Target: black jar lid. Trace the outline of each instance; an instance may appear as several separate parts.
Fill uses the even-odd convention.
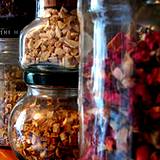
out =
[[[55,65],[46,65],[39,64],[35,65],[32,65],[24,71],[24,80],[26,84],[31,85],[42,85],[60,87],[74,88],[78,88],[78,76],[79,74],[78,69],[70,69]]]

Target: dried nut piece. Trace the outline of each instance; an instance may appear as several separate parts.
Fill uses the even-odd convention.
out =
[[[80,31],[79,22],[77,17],[76,10],[68,11],[64,8],[62,7],[59,11],[55,9],[51,9],[45,10],[44,18],[45,18],[44,22],[43,22],[39,25],[35,27],[26,34],[25,39],[24,38],[25,44],[24,51],[22,59],[22,65],[25,66],[36,63],[49,63],[58,64],[69,68],[78,67],[79,63],[79,58],[75,58],[75,56],[79,56],[78,45],[79,47],[79,37]],[[72,57],[68,59],[64,58],[67,56],[65,55],[69,55],[67,57]],[[74,63],[69,59],[74,59]],[[65,59],[65,63],[63,62],[64,60]]]

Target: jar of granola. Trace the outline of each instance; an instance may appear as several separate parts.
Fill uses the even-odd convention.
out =
[[[50,159],[59,160],[74,160],[78,158],[78,139],[79,123],[77,101],[77,90],[78,74],[77,70],[71,69],[67,69],[56,66],[49,66],[37,65],[24,71],[24,80],[28,86],[28,90],[26,96],[17,103],[11,114],[9,124],[9,137],[11,145],[16,154],[18,158],[28,160],[52,160]]]
[[[0,148],[9,148],[9,142],[7,134],[8,125],[8,121],[10,113],[17,101],[19,99],[23,96],[26,90],[27,89],[25,84],[23,81],[22,70],[19,65],[18,60],[18,39],[10,38],[6,39],[0,39]]]
[[[144,0],[140,1],[126,0],[78,0],[78,14],[80,21],[81,36],[80,49],[81,56],[80,67],[79,99],[80,121],[80,160],[160,160],[160,71],[160,0]]]
[[[77,0],[71,0],[73,1],[65,0],[37,0],[37,6],[36,17],[34,21],[23,29],[20,36],[20,51],[19,60],[22,67],[26,68],[34,64],[54,64],[67,67],[68,68],[77,68],[79,63],[79,53],[78,49],[79,43],[79,24],[77,16],[76,8],[77,4]]]

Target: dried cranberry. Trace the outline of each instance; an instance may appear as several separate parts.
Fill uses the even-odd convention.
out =
[[[137,148],[136,155],[136,160],[150,160],[149,157],[149,148],[146,146],[139,146],[141,147]]]
[[[105,142],[106,147],[109,152],[111,152],[115,150],[116,148],[116,142],[114,138],[109,136],[110,137],[106,137]]]

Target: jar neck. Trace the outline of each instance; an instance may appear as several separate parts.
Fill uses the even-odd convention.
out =
[[[36,0],[36,17],[43,17],[44,11],[44,10],[48,8],[52,8],[56,6],[56,0]]]
[[[41,96],[54,97],[54,96],[58,97],[56,96],[61,97],[77,97],[78,92],[77,89],[78,88],[60,88],[49,86],[40,86],[32,85],[28,85],[28,89],[27,94],[29,96]]]
[[[68,10],[72,10],[77,8],[77,0],[36,0],[36,18],[45,17],[44,15],[44,11],[47,9],[52,8],[60,9],[62,6]]]

